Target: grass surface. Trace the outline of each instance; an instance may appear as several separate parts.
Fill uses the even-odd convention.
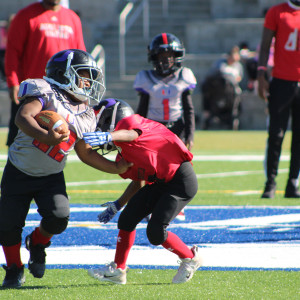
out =
[[[78,269],[74,270],[47,270],[43,279],[35,279],[26,271],[26,285],[20,290],[0,290],[0,299],[149,299],[300,299],[300,272],[266,271],[198,271],[191,282],[181,285],[171,285],[171,281],[177,270],[151,270],[131,269],[127,276],[128,283],[124,286],[102,283],[88,277],[86,270]],[[194,161],[195,172],[200,175],[198,192],[191,205],[299,205],[299,200],[293,199],[287,199],[283,197],[289,163],[284,161],[280,162],[280,172],[277,179],[278,190],[275,199],[259,199],[265,181],[262,162],[250,161],[233,162],[229,161]],[[196,131],[194,155],[246,155],[264,155],[267,135],[264,131],[243,131],[234,132],[229,131]],[[94,184],[68,187],[71,203],[98,204],[117,199],[128,184],[124,183],[100,185]],[[79,162],[68,162],[65,171],[66,182],[73,182],[116,179],[120,178],[116,175],[106,174],[93,169]],[[7,150],[5,144],[7,131],[0,129],[0,154],[6,154]],[[288,132],[283,145],[283,154],[289,154],[290,136]],[[250,171],[254,173],[243,175],[236,175],[237,171]],[[225,177],[216,177],[211,174],[225,173]],[[0,269],[0,278],[4,277],[4,270]],[[5,160],[0,161],[0,167],[4,168]]]

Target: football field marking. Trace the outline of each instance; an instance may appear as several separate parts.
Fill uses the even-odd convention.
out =
[[[194,216],[195,220],[189,219],[184,222],[172,222],[169,227],[171,231],[180,229],[186,232],[185,237],[189,238],[190,230],[196,234],[197,231],[206,234],[211,230],[213,238],[215,232],[221,234],[220,230],[227,230],[228,234],[238,232],[244,236],[246,230],[250,235],[250,239],[255,241],[257,232],[263,239],[259,242],[241,242],[233,241],[228,243],[227,234],[223,235],[225,239],[218,242],[198,242],[200,253],[204,261],[202,270],[275,270],[289,270],[300,271],[300,241],[293,234],[298,234],[300,226],[300,206],[291,206],[287,207],[281,206],[253,206],[249,207],[237,206],[188,206],[186,210],[187,215]],[[115,249],[115,244],[101,246],[101,242],[109,231],[113,236],[117,234],[117,221],[101,224],[95,220],[98,212],[106,209],[96,206],[81,206],[71,205],[71,219],[65,233],[56,237],[61,240],[53,240],[52,246],[47,249],[47,268],[88,268],[106,264],[114,259]],[[178,268],[178,257],[162,248],[148,245],[134,245],[128,259],[128,265],[133,268]],[[36,207],[31,207],[24,231],[29,232],[39,224],[38,215]],[[22,260],[26,265],[29,258],[29,253],[22,244],[21,254]],[[273,232],[276,240],[264,240],[264,233],[259,233],[260,229],[265,229],[269,235]],[[276,238],[277,232],[285,232],[291,236],[290,240],[283,240]],[[143,222],[137,226],[138,235],[145,231],[147,223]],[[84,234],[84,243],[73,243],[68,247],[68,240],[77,239],[82,240]],[[4,254],[0,252],[0,263],[5,264]],[[206,217],[202,219],[201,214],[206,212]],[[257,210],[265,214],[253,213]],[[91,233],[96,232],[96,238]]]

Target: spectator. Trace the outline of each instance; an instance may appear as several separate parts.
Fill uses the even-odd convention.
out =
[[[201,86],[201,90],[203,97],[203,124],[204,129],[208,129],[212,126],[216,125],[221,127],[225,125],[225,129],[232,129],[237,130],[239,126],[240,99],[241,89],[239,85],[243,77],[243,67],[240,61],[240,51],[238,46],[234,46],[224,59],[223,57],[215,63]]]
[[[78,16],[71,10],[60,5],[60,0],[43,0],[40,2],[36,2],[20,10],[16,15],[12,22],[8,32],[7,46],[5,58],[5,67],[6,79],[9,90],[9,94],[11,101],[11,113],[9,125],[9,131],[7,139],[7,146],[11,145],[16,135],[18,130],[14,122],[15,116],[19,106],[19,101],[17,97],[20,82],[28,78],[42,78],[45,73],[46,64],[50,57],[59,51],[70,48],[86,50],[83,39],[81,22]]]
[[[282,143],[287,129],[290,116],[292,117],[292,134],[291,153],[289,173],[284,196],[287,198],[300,198],[300,193],[298,189],[298,180],[300,168],[300,120],[299,116],[300,106],[300,89],[299,91],[300,73],[299,38],[298,32],[300,28],[300,0],[290,0],[286,3],[281,3],[270,8],[266,13],[261,43],[258,64],[258,92],[260,97],[268,103],[269,119],[268,137],[265,164],[266,178],[265,187],[261,198],[273,198],[276,191],[276,180],[280,158]],[[274,66],[272,72],[272,77],[270,85],[266,77],[268,59],[273,38],[275,39],[274,50]]]

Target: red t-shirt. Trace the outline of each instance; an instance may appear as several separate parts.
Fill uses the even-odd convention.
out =
[[[274,61],[273,76],[280,79],[295,81],[300,81],[300,16],[300,10],[296,10],[292,8],[286,3],[283,3],[278,5],[271,7],[266,14],[264,26],[269,29],[275,32],[275,44]]]
[[[20,82],[28,78],[42,78],[45,74],[45,68],[48,61],[55,53],[67,49],[77,49],[86,50],[83,38],[81,21],[77,14],[72,10],[62,7],[57,11],[45,10],[41,3],[33,3],[18,12],[11,23],[8,34],[5,62],[5,68],[8,87],[19,85]]]
[[[142,133],[138,138],[131,142],[114,142],[116,146],[120,147],[121,154],[118,154],[116,160],[120,160],[121,156],[129,162],[133,162],[135,164],[124,173],[119,175],[123,178],[129,178],[133,180],[143,180],[150,181],[153,176],[158,179],[167,182],[171,180],[182,163],[183,162],[192,160],[193,156],[180,139],[163,125],[157,122],[144,118],[137,114],[134,114],[119,121],[115,130],[126,129],[126,130],[139,129]]]

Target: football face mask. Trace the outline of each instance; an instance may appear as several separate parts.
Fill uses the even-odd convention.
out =
[[[88,53],[82,50],[74,49],[69,50],[64,50],[54,55],[48,62],[46,68],[46,76],[43,78],[50,83],[55,85],[64,90],[77,100],[83,102],[92,100],[99,103],[105,91],[104,78],[102,71],[97,65],[92,56]],[[79,75],[79,71],[84,71],[86,78]],[[88,84],[83,86],[79,83],[88,81]]]

